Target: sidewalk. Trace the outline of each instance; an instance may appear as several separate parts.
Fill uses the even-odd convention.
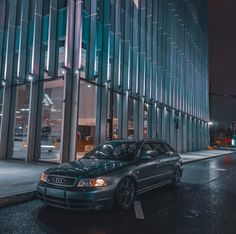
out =
[[[36,191],[36,187],[40,177],[41,173],[51,166],[55,166],[55,164],[30,163],[26,163],[22,161],[10,160],[0,161],[0,207],[3,206],[12,204],[31,199],[34,197],[34,192]]]
[[[39,181],[41,173],[50,167],[56,166],[55,164],[37,163],[26,163],[22,161],[5,160],[0,162],[0,207],[13,204],[18,203],[29,200],[34,198],[37,184]],[[180,154],[182,158],[184,164],[196,161],[210,158],[232,153],[235,153],[235,151],[225,150],[203,150],[201,151],[184,153]]]
[[[208,158],[212,158],[228,154],[233,153],[235,153],[235,151],[229,150],[201,150],[203,151],[189,152],[185,153],[181,153],[180,155],[184,164],[189,163],[196,161],[208,159]]]

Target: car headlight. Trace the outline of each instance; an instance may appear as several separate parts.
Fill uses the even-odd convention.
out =
[[[81,179],[78,184],[77,186],[80,187],[103,187],[107,185],[107,181],[105,179],[99,178],[95,178],[91,179]]]
[[[42,173],[40,179],[41,181],[46,182],[48,177],[48,175],[44,173]]]

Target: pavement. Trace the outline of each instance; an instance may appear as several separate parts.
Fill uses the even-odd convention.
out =
[[[13,204],[32,199],[36,190],[36,187],[40,177],[41,173],[48,168],[53,166],[53,164],[39,163],[25,163],[24,161],[14,160],[2,160],[0,163],[0,207]]]
[[[55,166],[55,164],[41,163],[25,163],[24,161],[14,160],[4,160],[0,162],[0,207],[14,204],[33,199],[35,197],[36,193],[35,194],[37,184],[40,178],[41,173],[50,167]],[[231,150],[203,150],[201,151],[184,153],[180,154],[182,158],[184,164],[207,159],[217,157],[235,152]]]
[[[220,149],[218,150],[204,150],[193,152],[181,153],[180,155],[184,164],[207,159],[217,157],[228,154],[236,152],[230,149]]]

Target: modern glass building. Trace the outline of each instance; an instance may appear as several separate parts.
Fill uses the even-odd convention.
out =
[[[15,158],[27,161],[45,161],[64,162],[75,159],[96,145],[108,139],[127,138],[141,139],[148,137],[164,139],[180,152],[193,151],[205,149],[208,143],[208,122],[209,118],[208,91],[208,37],[207,0],[0,0],[0,76],[1,80],[0,101],[0,159]]]

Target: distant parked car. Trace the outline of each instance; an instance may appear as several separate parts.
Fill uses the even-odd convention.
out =
[[[129,209],[132,204],[136,195],[161,186],[171,183],[175,186],[180,185],[183,168],[182,167],[182,161],[179,155],[166,143],[159,140],[146,139],[141,141],[127,140],[119,140],[109,141],[100,145],[85,155],[82,159],[63,164],[57,167],[49,169],[42,174],[37,189],[38,193],[38,197],[48,205],[58,207],[80,210],[85,210],[105,208],[112,208],[113,204],[121,210]]]

